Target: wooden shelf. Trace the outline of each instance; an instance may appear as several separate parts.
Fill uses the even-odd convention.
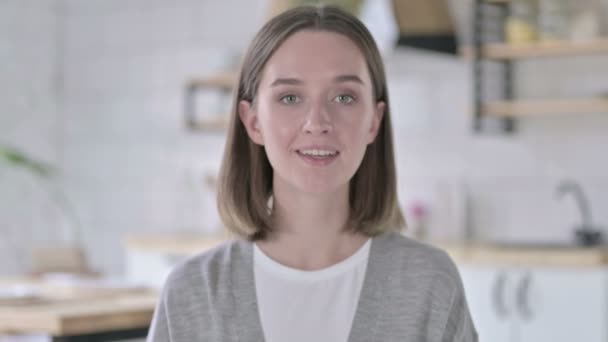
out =
[[[608,113],[608,97],[599,97],[601,98],[575,99],[558,99],[536,100],[497,101],[487,103],[482,106],[482,113],[485,115],[499,117],[521,117],[539,115],[583,114],[598,113]]]
[[[508,59],[531,58],[550,57],[567,56],[608,53],[608,39],[581,42],[566,41],[546,42],[522,45],[504,44],[491,44],[484,46],[483,55],[488,58],[495,59]]]
[[[219,114],[217,118],[213,118],[200,120],[193,124],[189,124],[189,128],[196,131],[226,131],[229,126],[229,120],[230,114],[226,114],[224,115],[220,115]]]
[[[487,44],[482,47],[481,58],[500,60],[522,59],[529,58],[557,57],[583,55],[599,54],[604,53],[608,54],[608,39],[601,39],[590,41],[566,41],[544,42],[538,42],[527,44],[517,44],[499,43]],[[467,59],[472,59],[474,51],[472,46],[465,46],[460,49],[461,55]]]
[[[238,72],[234,71],[228,71],[213,75],[209,77],[198,79],[193,79],[188,82],[188,87],[197,87],[218,88],[226,90],[231,90],[236,84],[238,76]]]

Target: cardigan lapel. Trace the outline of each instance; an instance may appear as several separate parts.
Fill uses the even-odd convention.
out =
[[[237,341],[251,341],[259,342],[264,341],[264,336],[259,314],[256,294],[254,273],[253,266],[253,253],[252,242],[241,240],[236,243],[235,257],[236,261],[232,264],[231,281],[230,287],[231,287],[235,302],[233,307],[236,320],[235,328]]]
[[[349,336],[348,342],[365,342],[378,340],[374,335],[377,331],[378,324],[382,319],[382,291],[378,290],[383,288],[389,274],[384,270],[388,269],[382,265],[390,262],[386,250],[384,241],[390,236],[390,233],[377,236],[372,239],[366,272],[357,307]]]

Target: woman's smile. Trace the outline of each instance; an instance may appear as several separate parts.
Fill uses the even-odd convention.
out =
[[[330,164],[337,159],[340,153],[338,150],[330,148],[319,148],[312,147],[308,148],[298,149],[297,148],[296,153],[303,161],[312,166],[325,166]]]

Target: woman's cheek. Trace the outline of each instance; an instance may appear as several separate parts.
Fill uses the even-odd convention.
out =
[[[364,109],[361,106],[354,105],[350,106],[343,106],[343,108],[339,108],[334,111],[337,115],[334,117],[339,118],[339,120],[343,123],[349,126],[356,125],[360,124],[368,120],[366,117]]]

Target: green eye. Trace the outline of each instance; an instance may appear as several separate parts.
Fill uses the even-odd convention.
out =
[[[297,96],[293,95],[286,95],[280,99],[281,102],[285,104],[293,104],[298,102],[299,100]]]
[[[353,102],[354,101],[354,97],[350,95],[338,95],[335,100],[340,103],[347,104],[349,104]]]

